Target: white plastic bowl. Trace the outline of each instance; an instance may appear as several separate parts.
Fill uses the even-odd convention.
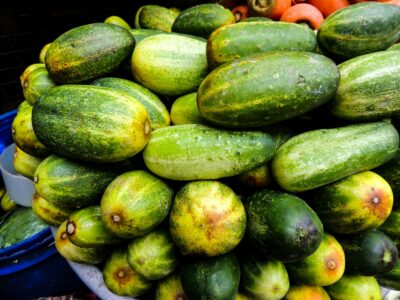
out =
[[[31,207],[32,197],[35,191],[34,185],[33,181],[28,178],[21,175],[15,171],[13,164],[13,158],[14,154],[15,144],[11,144],[4,150],[0,157],[0,169],[3,177],[6,190],[12,200],[13,200],[19,205],[27,207]]]

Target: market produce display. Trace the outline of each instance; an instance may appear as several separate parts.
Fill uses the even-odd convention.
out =
[[[143,5],[131,21],[113,15],[102,23],[87,24],[69,30],[43,47],[37,63],[27,66],[20,79],[25,98],[12,125],[15,148],[14,166],[19,173],[33,180],[36,190],[32,200],[32,211],[45,223],[58,227],[55,242],[58,252],[69,261],[96,265],[103,274],[105,286],[114,294],[136,298],[145,295],[160,300],[316,299],[351,300],[381,300],[380,285],[400,290],[400,262],[397,255],[400,242],[400,152],[399,148],[400,76],[400,54],[397,42],[400,38],[400,6],[393,1],[370,1],[354,4],[346,0],[330,1],[239,1],[227,0],[216,3],[177,4],[178,8],[153,5]]]

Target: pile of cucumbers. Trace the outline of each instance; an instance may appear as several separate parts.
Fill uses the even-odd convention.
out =
[[[179,299],[267,299],[305,300],[310,299],[379,300],[381,296],[379,284],[400,290],[400,264],[397,247],[400,242],[400,160],[398,124],[400,113],[400,50],[395,44],[400,39],[400,6],[374,2],[367,2],[349,6],[329,16],[316,34],[305,24],[284,23],[263,18],[250,19],[236,23],[231,11],[216,3],[202,4],[181,10],[146,4],[137,11],[134,30],[122,19],[114,16],[101,23],[88,24],[69,30],[43,48],[40,63],[29,66],[20,77],[25,98],[11,127],[16,146],[14,164],[17,171],[33,180],[36,192],[32,200],[33,211],[47,223],[58,227],[55,244],[60,254],[70,261],[97,265],[102,269],[105,286],[115,294],[135,297],[148,294],[158,300]]]

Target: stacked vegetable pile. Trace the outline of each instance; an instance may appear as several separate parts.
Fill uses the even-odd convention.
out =
[[[400,238],[399,181],[400,166],[399,135],[395,125],[400,112],[400,53],[394,44],[400,37],[400,6],[368,2],[345,7],[327,17],[316,35],[308,26],[259,18],[237,23],[231,11],[217,4],[197,5],[182,11],[151,5],[142,6],[136,14],[135,30],[117,16],[100,23],[84,25],[64,33],[41,51],[42,63],[29,66],[20,77],[26,101],[22,103],[12,127],[16,147],[15,166],[18,171],[34,180],[36,191],[32,203],[34,211],[47,223],[59,226],[56,238],[57,249],[67,259],[79,263],[100,264],[107,287],[118,295],[139,296],[154,286],[157,299],[381,299],[378,282],[389,288],[400,288],[397,242]]]

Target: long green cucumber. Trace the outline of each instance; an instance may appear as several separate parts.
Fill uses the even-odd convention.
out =
[[[61,225],[64,221],[68,219],[68,216],[72,213],[73,209],[59,206],[47,200],[41,196],[36,192],[35,192],[32,198],[32,209],[38,217],[48,224],[55,226]]]
[[[33,180],[34,174],[39,164],[42,162],[43,158],[36,157],[29,154],[20,149],[18,146],[15,146],[13,161],[13,165],[15,170],[22,175],[27,177]]]
[[[202,117],[198,109],[197,104],[197,93],[191,93],[180,97],[175,100],[172,105],[170,114],[171,116],[171,120],[174,125],[193,124],[206,124],[206,120]]]
[[[382,298],[381,291],[378,283],[374,277],[370,276],[348,275],[344,275],[339,281],[332,285],[325,287],[332,300],[358,300],[362,299],[375,300],[381,300]]]
[[[175,14],[167,8],[162,6],[156,5],[145,5],[140,7],[137,12],[135,16],[135,29],[156,29],[161,30],[165,32],[171,32],[171,28],[176,18]]]

